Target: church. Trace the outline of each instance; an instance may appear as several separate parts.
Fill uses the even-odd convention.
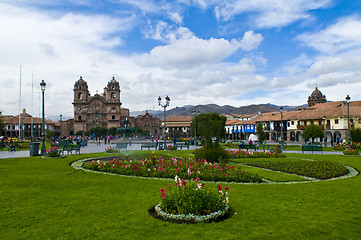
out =
[[[106,128],[110,128],[114,127],[118,128],[124,126],[124,121],[129,118],[129,109],[123,108],[120,99],[120,91],[121,93],[119,82],[113,77],[111,81],[109,81],[102,94],[96,93],[93,97],[89,92],[87,83],[81,76],[80,79],[75,82],[73,90],[74,92],[74,99],[73,103],[74,111],[74,119],[69,120],[61,123],[61,136],[66,136],[73,135],[82,130],[86,131],[97,127]]]

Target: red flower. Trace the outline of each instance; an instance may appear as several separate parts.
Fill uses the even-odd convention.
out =
[[[227,187],[224,188],[226,192],[227,191],[229,190],[229,189],[228,185]]]
[[[217,186],[217,187],[220,192],[222,190],[222,186],[220,185]]]

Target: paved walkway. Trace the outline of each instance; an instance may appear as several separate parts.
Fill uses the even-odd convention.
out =
[[[105,148],[109,146],[115,148],[116,144],[117,143],[106,144],[106,146],[103,142],[100,146],[95,143],[90,142],[88,145],[83,148],[81,148],[80,153],[90,153],[105,152]],[[0,159],[7,158],[30,157],[30,152],[31,151],[27,150],[25,151],[0,151]],[[141,150],[141,144],[137,143],[133,143],[130,145],[128,144],[127,150]],[[190,149],[195,149],[195,147],[190,145]]]
[[[88,145],[80,150],[81,153],[90,153],[105,152],[105,148],[111,145],[114,149],[116,145],[116,143],[107,144],[105,145],[102,141],[101,145],[98,145],[94,142],[89,142]],[[28,157],[30,156],[30,152],[31,151],[28,150],[24,151],[16,151],[12,152],[6,151],[0,151],[0,159],[9,158]],[[134,142],[130,145],[128,144],[127,150],[141,150],[141,144],[136,142]],[[340,155],[344,154],[341,152],[313,152],[314,155],[315,154],[325,154]],[[285,150],[284,153],[302,153],[302,151],[291,151]],[[197,147],[191,146],[190,145],[190,149],[194,149]],[[305,154],[311,154],[312,152],[305,152]],[[260,150],[258,151],[262,151],[264,150]]]

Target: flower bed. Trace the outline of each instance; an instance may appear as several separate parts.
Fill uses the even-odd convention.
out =
[[[118,150],[113,148],[110,146],[109,146],[105,148],[105,152],[107,153],[111,153],[120,152]]]
[[[280,162],[265,161],[267,162],[250,163],[246,165],[264,168],[273,170],[305,176],[323,180],[326,179],[330,179],[336,177],[343,176],[349,173],[349,170],[344,166],[340,164],[331,162],[323,161],[306,161],[284,162]]]
[[[61,155],[60,150],[59,152],[59,147],[55,146],[52,147],[48,149],[46,149],[46,155],[49,157],[54,157],[52,158],[60,157]]]
[[[344,142],[333,146],[334,150],[347,150],[348,146],[348,144],[345,140]],[[356,149],[361,150],[361,143],[359,142],[351,142],[351,149]]]
[[[159,158],[153,154],[151,157],[139,160],[128,159],[128,160],[115,158],[111,161],[97,160],[90,161],[84,164],[83,167],[91,170],[114,173],[124,175],[128,175],[148,177],[169,178],[173,178],[177,175],[184,179],[194,179],[198,178],[207,181],[241,182],[262,182],[262,178],[257,175],[246,172],[240,166],[224,164],[223,167],[216,163],[209,163],[205,160],[184,159],[178,158],[172,158],[168,160],[163,158]]]
[[[251,151],[233,150],[229,150],[230,155],[232,159],[243,158],[283,158],[287,157],[283,154],[278,152],[272,152],[274,153],[268,152],[264,152],[266,151],[261,152],[255,151]]]
[[[175,178],[175,186],[169,183],[167,192],[163,187],[160,188],[161,196],[161,200],[159,204],[155,206],[155,211],[162,220],[177,222],[193,223],[202,222],[210,222],[223,217],[229,210],[229,200],[228,193],[229,187],[223,187],[219,184],[216,189],[207,188],[204,183],[201,183],[196,180],[187,182],[177,176]]]

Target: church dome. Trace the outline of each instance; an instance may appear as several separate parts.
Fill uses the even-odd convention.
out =
[[[115,84],[119,82],[117,80],[116,82],[114,75],[112,79],[110,82],[111,84]]]
[[[311,97],[312,98],[322,98],[323,96],[321,92],[321,90],[320,92],[316,86],[316,89],[312,92]]]

